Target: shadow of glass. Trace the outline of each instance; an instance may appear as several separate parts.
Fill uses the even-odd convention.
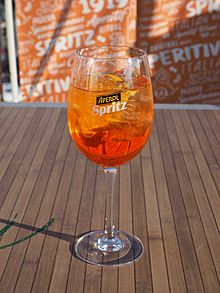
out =
[[[93,252],[95,254],[99,254],[100,259],[100,263],[96,263],[96,265],[109,266],[116,266],[130,263],[132,259],[137,259],[143,253],[143,249],[141,244],[137,239],[133,238],[128,233],[124,232],[131,244],[132,249],[130,249],[124,254],[120,254],[120,252],[111,252],[111,258],[110,255],[97,250],[97,249],[93,242],[89,243],[89,240],[85,249],[89,251],[89,253]],[[79,257],[76,252],[75,245],[79,239],[89,232],[85,232],[77,235],[73,235],[60,232],[53,231],[48,229],[41,231],[42,228],[37,227],[21,223],[14,222],[12,226],[17,227],[20,229],[24,229],[28,230],[32,233],[39,230],[39,233],[44,234],[50,237],[55,237],[55,238],[69,242],[69,250],[71,255],[77,259],[86,262],[86,261]],[[8,224],[10,222],[4,219],[0,219],[0,223]],[[90,261],[88,262],[93,264]],[[92,232],[94,231],[89,231]]]

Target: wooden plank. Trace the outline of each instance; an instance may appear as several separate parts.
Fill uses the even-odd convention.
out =
[[[163,113],[161,110],[157,110],[156,123],[158,128],[160,145],[161,150],[163,158],[164,168],[168,185],[169,193],[173,212],[174,216],[176,229],[184,271],[185,276],[187,284],[187,288],[189,292],[197,291],[200,292],[204,292],[204,290],[199,268],[197,260],[195,253],[192,239],[187,220],[186,212],[185,211],[177,176],[167,135],[166,130],[164,126]]]
[[[10,110],[11,109],[5,108],[0,108],[0,134],[1,132],[3,136],[4,132],[4,131],[1,130],[1,129],[6,122],[9,116]]]
[[[214,111],[205,111],[206,116],[210,125],[211,125],[211,132],[213,132],[216,138],[216,139],[213,140],[216,141],[217,138],[217,142],[216,144],[219,144],[220,142],[220,130],[219,132],[220,126],[220,121],[219,123],[216,117],[213,112]]]
[[[45,190],[57,150],[62,132],[64,126],[66,121],[66,116],[61,115],[57,126],[53,136],[51,140],[40,172],[33,190],[32,195],[29,202],[22,221],[27,225],[34,226]],[[12,248],[8,263],[1,280],[4,285],[2,287],[5,292],[14,292],[14,289],[20,270],[29,242],[28,240],[21,245]],[[23,229],[19,229],[15,239],[19,239],[27,235],[27,231]]]
[[[118,273],[118,268],[116,267],[103,267],[102,279],[101,292],[110,292],[114,293],[118,292],[118,279],[117,281]]]
[[[42,111],[43,109],[35,114],[35,118],[37,118],[37,121],[33,119],[33,120],[29,127],[29,131],[26,132],[18,148],[15,153],[11,162],[8,167],[9,171],[12,170],[11,172],[8,172],[8,179],[6,176],[7,190],[5,187],[4,194],[2,191],[2,198],[7,195],[6,199],[3,203],[0,213],[0,216],[4,219],[13,218],[14,216],[12,212],[16,202],[19,194],[24,183],[25,179],[35,155],[38,146],[43,133],[47,125],[47,119],[45,119],[47,115],[52,113],[50,111]],[[18,170],[14,179],[10,175],[15,173],[15,171],[18,167]],[[29,144],[34,139],[35,143]],[[40,118],[40,124],[36,123]],[[41,119],[41,115],[44,112],[43,118]],[[19,160],[22,163],[18,164]],[[37,129],[34,128],[38,125]],[[2,178],[5,179],[5,177]]]
[[[103,168],[98,168],[95,187],[95,194],[92,215],[90,231],[97,230],[101,230],[104,228],[105,206],[105,196],[106,192],[105,187],[105,175],[102,169]],[[102,273],[102,268],[97,266],[87,265],[86,269],[85,278],[85,282],[83,292],[88,293],[99,292],[101,291]]]
[[[216,158],[218,162],[218,167],[217,165],[213,165],[209,167],[212,171],[212,176],[214,177],[215,183],[218,189],[219,194],[220,192],[220,130],[219,132],[220,126],[220,122],[219,124],[214,114],[213,115],[213,111],[205,111],[205,113],[211,128],[210,130],[211,131],[206,132],[208,137],[209,135],[209,132],[214,135],[212,137],[212,138],[209,137],[209,141],[215,154]]]
[[[201,124],[201,126],[196,127],[196,131],[198,140],[200,144],[204,156],[207,162],[209,169],[211,173],[219,194],[220,194],[220,143],[217,139],[211,126],[204,112],[199,111],[196,113],[199,119],[198,121],[196,118],[196,125]],[[207,155],[211,153],[213,157],[213,161],[209,161],[207,157]],[[220,129],[220,124],[219,127]]]
[[[216,158],[211,148],[208,140],[206,134],[205,130],[203,126],[207,127],[206,121],[203,119],[206,118],[206,117],[203,111],[188,111],[188,115],[190,119],[195,135],[195,137],[198,143],[197,142],[197,147],[201,149],[203,152],[204,158],[205,158],[208,165],[212,165],[217,163]]]
[[[62,172],[62,176],[59,184],[59,188],[57,194],[51,216],[55,218],[54,224],[52,227],[52,231],[56,232],[59,235],[56,237],[46,237],[42,251],[40,259],[31,292],[48,292],[52,274],[52,271],[56,255],[62,224],[69,195],[71,183],[72,176],[74,169],[76,149],[70,145],[65,162],[64,168]],[[47,210],[47,205],[45,201],[45,205],[42,210],[43,215]]]
[[[1,154],[0,163],[0,169],[1,171],[0,176],[0,180],[1,180],[5,173],[10,162],[13,157],[14,153],[16,150],[21,141],[24,134],[34,114],[35,110],[34,109],[30,109],[28,110],[29,116],[25,117],[27,114],[27,110],[21,109],[19,112],[18,110],[15,118],[14,118],[12,124],[8,125],[9,129],[5,133],[3,140],[1,141],[0,148],[0,156]]]
[[[22,124],[25,130],[27,131],[25,133],[21,127],[22,131],[22,132],[18,131],[21,135],[21,139],[20,143],[16,149],[14,150],[14,154],[12,154],[12,158],[1,180],[1,189],[0,207],[2,206],[6,196],[13,181],[25,155],[28,148],[29,147],[32,140],[33,135],[36,130],[41,118],[43,114],[42,108],[41,111],[37,111],[30,122],[28,119],[25,124]],[[11,145],[9,148],[10,149]]]
[[[119,195],[120,193],[120,198],[119,209],[120,207],[119,216],[119,229],[127,232],[133,234],[133,226],[132,205],[131,182],[130,162],[120,167],[120,175],[119,186],[120,190]],[[119,268],[118,277],[119,275],[118,293],[124,293],[135,292],[135,285],[134,266],[134,262],[132,264],[120,267]]]
[[[85,176],[79,213],[77,224],[76,236],[77,236],[88,231],[90,227],[91,215],[92,215],[93,203],[95,187],[96,174],[97,168],[94,164],[89,161],[87,163]],[[67,293],[74,292],[79,292],[79,293],[83,292],[85,277],[86,264],[83,262],[73,257],[71,260],[71,263],[68,278],[68,282],[66,291]]]
[[[62,202],[64,205],[65,201],[65,194],[66,182],[62,182],[61,175],[66,177],[67,182],[68,175],[66,171],[67,168],[65,164],[64,170],[63,168],[69,145],[69,135],[66,129],[63,133],[54,163],[44,196],[42,202],[37,219],[34,226],[40,227],[44,225],[50,217],[55,217],[55,221],[51,229],[52,231],[56,231],[59,238],[59,232],[57,227],[60,223],[60,215],[62,211],[62,205],[60,205],[59,217],[57,220],[54,209],[54,205],[56,207],[59,196],[59,191],[57,196],[58,186],[62,186],[62,196],[63,194]],[[44,262],[44,259],[42,250],[44,243],[45,245],[45,251],[48,247],[48,243],[45,242],[45,234],[39,234],[32,239],[28,247],[17,282],[14,292],[28,292],[31,290],[34,280],[37,268],[40,270],[42,265],[42,258]],[[46,268],[50,265],[53,260],[51,253],[55,253],[54,245],[50,243],[50,252],[47,251],[47,260],[49,260],[45,267]],[[38,284],[44,284],[44,291],[47,288],[46,283],[40,280]],[[45,269],[41,269],[41,273],[44,273]],[[45,272],[45,276],[49,275],[49,272],[47,275]],[[71,162],[71,168],[73,163]],[[52,269],[52,265],[50,268]]]
[[[180,145],[186,165],[187,170],[195,198],[201,218],[203,225],[207,238],[211,252],[213,261],[218,275],[220,271],[219,252],[219,233],[209,204],[203,184],[197,166],[195,159],[193,155],[193,150],[190,144],[190,136],[188,139],[187,135],[188,131],[188,126],[186,129],[185,124],[184,126],[186,113],[182,117],[183,112],[172,112],[177,132]]]
[[[2,116],[0,128],[0,139],[1,143],[0,154],[1,158],[4,152],[2,151],[3,143],[5,137],[9,136],[13,137],[14,130],[15,129],[10,127],[13,125],[10,125],[14,122],[15,116],[16,118],[18,114],[22,112],[24,113],[23,111],[19,111],[19,110],[15,108],[15,109],[4,108],[3,107],[4,111],[2,114]],[[14,127],[16,127],[16,124],[14,124]],[[4,146],[6,147],[5,143],[4,141]],[[10,128],[10,132],[9,130]],[[18,125],[19,127],[19,124]],[[10,143],[10,140],[9,141]]]
[[[178,139],[177,133],[174,124],[171,113],[167,111],[168,112],[164,112],[165,122],[170,142],[175,139],[176,143],[171,145],[172,152],[177,175],[180,186],[190,228],[199,265],[203,281],[204,287],[207,292],[218,292],[219,288],[219,284],[211,254],[202,223],[191,185],[191,184],[183,156]],[[178,132],[180,136],[184,135],[181,128]]]
[[[150,261],[148,239],[148,235],[146,223],[146,218],[145,203],[142,172],[141,164],[140,155],[137,155],[131,162],[131,171],[132,193],[133,215],[133,221],[134,233],[142,242],[144,246],[144,252],[142,256],[135,264],[135,285],[137,293],[148,292],[152,292],[152,281]]]
[[[209,117],[212,122],[214,120],[209,116],[208,111],[197,111],[196,113],[199,119],[199,121],[201,125],[205,135],[206,135],[206,139],[205,139],[208,143],[210,152],[212,151],[213,154],[216,160],[215,161],[214,163],[215,165],[217,160],[217,162],[220,167],[220,140],[219,142],[208,118]],[[200,142],[201,147],[202,149],[203,145],[204,141],[201,140],[201,136],[200,136],[197,131],[197,136]],[[219,129],[220,129],[220,124],[218,129],[217,127],[216,132],[216,133],[220,133]],[[213,114],[211,110],[210,112]],[[212,115],[213,117],[214,119],[214,115]],[[204,153],[203,151],[204,155],[207,155]]]
[[[147,144],[142,152],[142,163],[143,177],[145,197],[146,210],[149,242],[150,253],[152,276],[153,288],[154,292],[162,292],[160,293],[170,292],[166,265],[166,261],[163,241],[161,229],[159,212],[155,186],[151,159],[150,152],[149,144]]]
[[[67,285],[68,276],[72,257],[70,250],[73,244],[76,231],[76,227],[78,216],[82,191],[84,180],[86,164],[86,160],[84,156],[83,156],[78,153],[76,160],[75,166],[70,189],[70,194],[64,216],[61,234],[60,237],[55,261],[49,290],[47,291],[50,293],[56,293],[65,292]]]
[[[167,185],[162,157],[162,156],[159,144],[159,134],[157,131],[157,126],[155,123],[151,136],[150,141],[150,145],[154,175],[157,195],[159,211],[161,223],[166,259],[166,261],[169,279],[170,291],[173,293],[187,292],[184,273],[183,268],[175,227],[173,214]],[[156,115],[158,115],[157,112],[156,110]]]
[[[203,182],[208,198],[210,204],[219,230],[220,228],[220,212],[219,214],[220,206],[219,194],[218,192],[208,167],[201,149],[197,138],[195,134],[195,130],[194,132],[192,124],[196,127],[196,131],[199,131],[198,123],[196,123],[196,117],[192,114],[196,114],[194,112],[190,111],[188,115],[184,112],[184,117],[185,121],[184,121],[187,129],[187,133],[190,143],[192,147],[194,156],[198,167],[199,172]]]
[[[31,196],[34,188],[47,151],[50,141],[58,119],[61,110],[55,110],[51,116],[45,132],[42,139],[34,159],[23,186],[20,192],[18,199],[14,208],[14,213],[19,212],[16,221],[21,223]],[[17,234],[17,228],[12,228],[9,233],[4,234],[1,242],[2,246],[4,244],[13,242],[16,238]],[[13,249],[10,247],[4,250],[4,254],[0,254],[0,272],[1,277],[4,269],[11,251]]]
[[[25,135],[21,142],[20,146],[19,144],[19,149],[14,153],[13,159],[11,163],[13,169],[14,163],[14,159],[15,161],[15,167],[17,159],[19,159],[18,155],[20,151],[24,148],[25,152],[25,154],[21,161],[20,167],[19,168],[16,174],[16,176],[11,185],[7,195],[6,202],[4,202],[0,215],[7,218],[11,216],[9,212],[11,212],[15,203],[20,190],[22,186],[28,171],[30,167],[39,143],[45,128],[46,128],[47,122],[45,119],[48,114],[50,115],[52,113],[48,111],[46,111],[43,117],[40,122],[38,127],[34,134],[34,139],[36,143],[34,144],[30,144],[30,139],[32,139],[32,136],[28,135],[28,136]],[[30,126],[29,130],[33,130],[36,129]],[[38,113],[36,113],[36,118],[38,115]],[[34,124],[36,124],[36,121],[34,121]],[[25,149],[25,144],[23,143],[26,143],[26,147]]]
[[[33,137],[32,138],[34,142],[35,143],[28,143],[28,149],[26,150],[20,166],[13,181],[7,194],[6,200],[4,202],[2,208],[0,212],[0,216],[4,219],[8,219],[9,217],[13,217],[13,216],[12,212],[18,196],[24,183],[26,177],[30,168],[36,153],[42,137],[47,126],[49,119],[49,118],[52,113],[51,109],[46,109],[36,131],[35,132]],[[22,142],[26,141],[23,138]]]
[[[18,109],[14,108],[16,109],[12,109],[5,122],[2,126],[1,128],[0,135],[1,141],[0,150],[1,158],[0,156],[1,160],[4,154],[5,150],[7,150],[9,145],[11,144],[12,139],[16,140],[15,139],[14,137],[21,124],[23,120],[27,120],[24,118],[32,118],[29,116],[33,116],[33,115],[35,111],[34,109]]]
[[[213,115],[214,113],[216,120],[217,118],[217,120],[220,125],[220,111],[214,110],[213,111]],[[219,129],[218,127],[217,129]]]

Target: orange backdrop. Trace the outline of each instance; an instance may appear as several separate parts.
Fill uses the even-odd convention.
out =
[[[18,40],[20,83],[23,99],[31,101],[46,101],[61,102],[66,101],[67,94],[70,83],[71,54],[75,48],[97,44],[117,44],[140,47],[148,52],[153,79],[154,97],[156,102],[165,103],[207,103],[211,104],[220,103],[220,0],[76,0],[46,0],[36,1],[16,0],[16,9]]]
[[[152,72],[153,78],[154,97],[156,102],[163,103],[197,103],[220,104],[220,0],[150,0],[138,0],[137,39],[137,46],[146,50],[149,54],[149,60]]]
[[[74,49],[85,46],[105,44],[112,44],[119,43],[131,46],[135,43],[136,25],[136,0],[81,0],[75,1],[71,0],[46,0],[36,1],[16,0],[16,7],[17,29],[18,42],[20,86],[24,100],[34,101],[61,102],[66,101],[67,94],[70,84],[70,77],[71,55]]]

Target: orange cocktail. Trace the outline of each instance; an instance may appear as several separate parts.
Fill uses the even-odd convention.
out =
[[[106,167],[117,166],[125,163],[134,157],[144,146],[150,134],[154,116],[152,89],[150,81],[145,76],[140,76],[133,79],[132,87],[127,88],[123,79],[114,74],[105,74],[104,80],[92,81],[88,91],[72,85],[69,93],[68,102],[68,122],[69,128],[72,138],[83,154],[95,163]]]

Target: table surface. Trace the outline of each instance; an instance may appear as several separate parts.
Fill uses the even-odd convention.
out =
[[[90,293],[170,292],[176,293],[187,292],[201,292],[220,293],[220,240],[219,236],[220,214],[220,110],[178,110],[160,109],[155,111],[155,121],[153,131],[149,141],[143,151],[129,163],[120,168],[117,181],[116,210],[116,223],[119,228],[133,233],[142,240],[145,250],[143,256],[135,263],[118,268],[100,267],[85,264],[74,257],[72,251],[74,237],[91,229],[99,229],[103,227],[104,211],[104,183],[102,170],[88,161],[78,152],[69,136],[66,120],[66,112],[65,108],[35,107],[0,107],[0,230],[17,214],[14,225],[0,239],[0,246],[11,243],[28,235],[35,229],[41,227],[51,218],[55,218],[54,223],[48,228],[47,232],[41,233],[17,245],[0,250],[0,293],[48,292],[53,293],[79,293],[83,292]]]

